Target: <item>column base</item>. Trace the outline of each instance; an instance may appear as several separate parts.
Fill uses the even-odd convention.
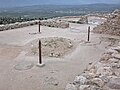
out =
[[[35,66],[40,67],[44,67],[46,65],[44,63],[40,64],[39,63]]]

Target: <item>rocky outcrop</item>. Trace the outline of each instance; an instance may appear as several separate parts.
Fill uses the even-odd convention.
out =
[[[93,32],[97,33],[101,33],[100,34],[102,33],[105,34],[118,35],[119,37],[120,33],[120,10],[116,9],[113,13],[108,15],[107,17],[107,21],[100,25],[99,25],[93,29]]]
[[[120,42],[119,45],[116,47],[112,47],[110,48],[105,52],[100,60],[97,61],[99,62],[94,63],[90,63],[89,65],[84,71],[81,75],[76,76],[74,81],[73,82],[73,83],[67,85],[66,89],[64,90],[120,90]],[[68,87],[69,85],[69,89]]]

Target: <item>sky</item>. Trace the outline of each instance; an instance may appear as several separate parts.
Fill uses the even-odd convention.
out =
[[[0,7],[9,7],[24,6],[39,5],[74,5],[87,4],[100,3],[115,4],[120,4],[120,0],[0,0]]]

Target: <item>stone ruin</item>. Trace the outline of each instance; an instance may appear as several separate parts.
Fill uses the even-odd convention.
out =
[[[68,28],[69,27],[69,23],[67,22],[56,20],[43,20],[42,22],[41,20],[41,25],[51,27],[64,28]]]
[[[0,31],[8,30],[13,29],[25,27],[29,26],[36,25],[39,23],[39,20],[35,20],[33,21],[22,22],[20,24],[19,22],[11,24],[1,25],[0,26]],[[68,28],[69,27],[69,23],[61,21],[51,20],[43,20],[42,22],[41,20],[41,25],[50,27],[63,28]]]
[[[94,33],[107,34],[120,36],[120,10],[116,9],[113,13],[108,15],[107,20],[107,21],[100,25],[99,25],[93,29],[93,31]]]
[[[88,17],[86,16],[79,16],[79,17],[75,17],[78,18],[79,18],[79,20],[75,21],[74,20],[70,21],[67,22],[73,23],[84,24],[88,24]],[[72,18],[71,16],[70,18]],[[74,18],[76,18],[74,17],[72,17]]]
[[[49,57],[56,57],[57,58],[62,57],[67,54],[71,52],[73,49],[74,47],[75,49],[75,43],[71,40],[66,38],[58,37],[50,37],[48,38],[41,38],[42,46],[41,44],[42,49],[41,47],[42,51],[42,56]],[[26,45],[25,46],[25,50],[24,48],[25,52],[29,52],[25,55],[32,56],[38,56],[39,52],[38,51],[38,44],[35,44],[39,41],[37,40],[33,40],[33,41],[29,43]]]
[[[61,20],[63,20],[67,22],[73,23],[84,24],[88,24],[88,16],[86,15],[84,16],[67,16],[59,18]],[[68,20],[73,18],[77,18],[79,20],[73,20],[75,19],[71,20]]]
[[[65,90],[120,90],[120,43],[119,41],[119,45],[115,47],[110,47],[103,55],[101,59],[96,62],[90,63],[89,64],[82,74],[79,75],[75,77],[74,81],[72,82],[74,83],[71,83],[67,84]]]
[[[78,21],[79,24],[88,24],[88,17],[86,16],[81,16],[81,17]]]
[[[35,25],[39,22],[36,20],[34,21],[20,22],[22,23],[17,22],[12,24],[0,25],[0,31],[8,30],[13,29],[20,28],[33,25]]]

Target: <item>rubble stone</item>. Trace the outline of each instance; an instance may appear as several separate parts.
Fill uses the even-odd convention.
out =
[[[109,52],[108,51],[104,53],[100,60],[96,63],[92,62],[95,64],[93,64],[88,67],[89,69],[87,69],[83,72],[85,73],[80,74],[80,76],[76,76],[75,80],[73,81],[77,83],[77,88],[80,90],[120,90],[120,63],[119,54],[120,56],[119,49],[120,49],[119,45],[115,47],[110,47]],[[90,66],[91,68],[89,68]]]
[[[82,76],[76,76],[74,82],[82,85],[83,84],[85,84],[87,80],[86,77]]]
[[[107,75],[109,76],[112,75],[113,72],[112,71],[111,67],[102,67],[98,68],[98,69],[96,73],[98,75],[104,76]]]
[[[120,53],[116,54],[113,53],[112,56],[115,58],[120,60]]]
[[[111,55],[106,53],[106,54],[103,55],[100,61],[100,62],[104,63],[108,62],[108,61],[111,57]]]
[[[107,84],[108,87],[112,89],[119,89],[120,90],[120,78],[112,78]]]
[[[66,88],[64,89],[67,90],[77,90],[76,86],[73,84],[67,84]]]
[[[80,85],[79,90],[90,90],[90,85]]]
[[[106,76],[100,76],[99,78],[105,83],[107,83],[109,80],[110,79]]]
[[[100,87],[101,87],[105,84],[104,83],[100,78],[93,78],[91,81],[92,83]]]
[[[116,35],[120,36],[120,10],[115,10],[112,14],[108,15],[107,21],[100,25],[99,25],[93,29],[93,32],[98,33],[102,34],[100,33],[107,34]]]
[[[109,49],[105,52],[113,54],[114,53],[119,53],[117,51],[111,48]]]

